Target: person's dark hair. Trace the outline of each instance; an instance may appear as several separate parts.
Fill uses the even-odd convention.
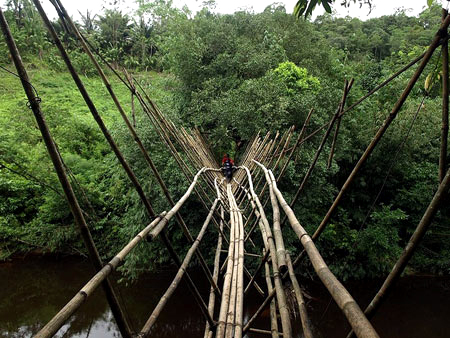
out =
[[[228,157],[229,159],[230,156],[227,152],[226,157]]]

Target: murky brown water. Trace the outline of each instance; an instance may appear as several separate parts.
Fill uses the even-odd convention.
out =
[[[0,337],[28,337],[37,332],[82,286],[92,275],[92,269],[88,263],[79,259],[69,258],[59,259],[45,257],[41,258],[30,258],[0,264]],[[374,319],[374,324],[381,337],[392,338],[450,338],[450,278],[416,277],[409,277],[401,280],[394,292]],[[204,322],[198,309],[185,284],[182,284],[167,304],[152,332],[154,337],[203,337]],[[148,274],[132,285],[119,284],[120,296],[124,301],[134,330],[141,328],[172,279],[174,272],[165,272],[157,274]],[[120,337],[118,331],[103,295],[103,290],[98,290],[58,333],[56,337]],[[319,284],[309,282],[306,286],[308,294],[314,298],[309,301],[309,312],[314,323],[317,337],[345,337],[348,327],[345,319],[327,294]],[[364,307],[379,286],[381,281],[350,283],[348,286],[355,298]],[[263,298],[253,293],[247,301],[246,317],[252,314]],[[268,310],[255,326],[259,328],[268,328]],[[201,290],[208,290],[206,282],[198,277]],[[269,336],[251,335],[256,338]],[[297,338],[302,336],[297,331]]]

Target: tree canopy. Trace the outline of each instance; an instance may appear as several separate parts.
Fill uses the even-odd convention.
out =
[[[423,52],[438,28],[441,20],[441,9],[434,3],[415,18],[400,10],[390,15],[364,21],[352,17],[338,18],[326,13],[314,20],[299,20],[279,4],[268,6],[261,14],[242,10],[232,14],[216,14],[209,3],[197,13],[173,7],[172,1],[149,1],[139,0],[136,12],[128,15],[113,7],[98,13],[84,12],[79,27],[100,54],[119,71],[122,64],[129,68],[166,115],[179,125],[197,128],[209,142],[217,157],[228,151],[238,159],[246,145],[257,132],[282,132],[294,124],[297,134],[310,109],[314,108],[308,134],[328,121],[341,100],[344,79],[356,79],[348,99],[350,104]],[[437,52],[404,107],[350,190],[318,244],[334,271],[344,278],[377,277],[389,270],[419,220],[437,185],[441,114],[441,87],[437,79],[425,89],[425,77],[439,72],[441,65]],[[42,102],[42,107],[72,178],[83,209],[89,214],[89,224],[103,256],[110,256],[148,221],[138,198],[92,120],[38,16],[29,0],[9,1],[5,14]],[[0,194],[0,258],[4,259],[16,253],[34,250],[84,254],[84,250],[73,226],[73,222],[39,134],[34,125],[17,78],[4,73],[0,85]],[[354,164],[390,110],[413,72],[409,70],[357,108],[344,115],[332,165],[327,169],[327,155],[323,156],[294,210],[308,231],[314,231]],[[127,159],[143,183],[157,211],[168,209],[164,199],[133,141],[120,121],[113,105],[87,57],[59,20],[53,21],[67,48],[76,67]],[[437,273],[450,273],[449,203],[437,215],[435,223],[413,261],[412,269]],[[187,185],[165,146],[142,112],[136,107],[137,130],[175,199],[180,197]],[[292,199],[320,142],[320,133],[303,145],[293,159],[279,185],[288,200]],[[169,263],[161,245],[155,242],[134,252],[123,268],[132,277],[149,268]],[[182,214],[191,229],[198,230],[204,213],[195,199],[186,207],[199,213]],[[113,85],[126,109],[131,110],[130,93],[115,79]],[[5,42],[0,40],[0,64],[12,69]],[[177,251],[187,246],[179,230],[170,229]],[[287,247],[294,253],[299,249],[294,235],[286,226]],[[203,245],[211,248],[215,241],[207,236]],[[324,154],[330,153],[330,144],[326,144]],[[331,1],[314,1],[323,5]]]

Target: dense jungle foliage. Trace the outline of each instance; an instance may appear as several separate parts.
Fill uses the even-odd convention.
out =
[[[284,7],[274,4],[260,13],[242,11],[229,15],[214,13],[214,1],[205,2],[205,7],[197,13],[175,8],[170,1],[137,0],[138,8],[133,14],[123,14],[118,7],[107,8],[101,13],[84,13],[78,26],[112,65],[130,68],[164,113],[180,125],[198,127],[209,141],[218,159],[225,150],[237,159],[256,132],[284,131],[294,124],[299,131],[311,107],[314,111],[308,131],[313,131],[330,119],[340,100],[345,79],[356,79],[347,102],[352,103],[425,50],[439,26],[442,11],[436,3],[415,18],[400,10],[391,15],[365,21],[349,17],[337,18],[327,14],[314,20],[297,19]],[[342,279],[383,276],[392,266],[405,245],[437,188],[441,121],[440,55],[437,51],[402,110],[346,195],[328,227],[317,243],[326,261]],[[42,108],[65,163],[101,254],[106,258],[114,254],[148,222],[144,209],[126,176],[100,133],[35,10],[29,0],[9,1],[5,13],[34,85],[42,99]],[[18,79],[0,69],[0,260],[29,251],[86,254],[49,159]],[[329,142],[295,209],[298,218],[310,233],[315,230],[350,171],[393,106],[412,74],[414,67],[344,116],[332,166],[327,170]],[[98,109],[158,212],[168,209],[168,205],[89,60],[58,20],[53,23],[70,52],[71,57]],[[450,207],[446,200],[410,265],[410,272],[450,273]],[[137,130],[176,200],[180,198],[188,184],[146,116],[136,107]],[[321,139],[320,133],[299,150],[279,185],[287,200],[291,200],[305,173]],[[161,243],[143,244],[133,251],[122,269],[133,278],[143,271],[169,264],[169,258]],[[198,231],[206,213],[195,198],[188,201],[181,213],[194,233]],[[131,112],[131,97],[127,89],[111,75],[113,85],[122,104]],[[170,235],[179,253],[185,250],[187,243],[176,225],[171,224]],[[295,253],[301,248],[294,233],[286,225],[284,229],[288,248]],[[207,257],[215,245],[215,234],[212,229],[202,242],[201,249]],[[14,71],[5,43],[0,39],[0,64]],[[425,90],[425,79],[429,74],[435,81]],[[415,118],[422,99],[424,104]]]

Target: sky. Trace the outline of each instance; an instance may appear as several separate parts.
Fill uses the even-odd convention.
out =
[[[338,16],[343,17],[348,16],[357,17],[363,20],[367,19],[395,13],[396,9],[403,7],[408,10],[408,15],[417,15],[426,7],[427,0],[372,0],[373,4],[372,10],[370,14],[367,5],[359,9],[359,4],[352,4],[348,9],[340,5],[341,0],[336,0],[334,7]],[[266,0],[216,0],[216,12],[223,13],[232,13],[241,9],[248,9],[257,12],[261,12],[269,5],[275,2],[285,5],[287,12],[292,12],[295,4],[297,0],[286,0],[282,1]],[[85,13],[88,8],[92,13],[100,12],[102,8],[107,1],[103,0],[61,0],[69,13],[77,19],[80,17],[78,11]],[[173,0],[175,5],[180,8],[186,5],[194,12],[200,8],[202,4],[203,0]],[[131,12],[134,7],[135,0],[122,0],[123,4],[122,7],[125,12]],[[53,9],[48,0],[43,0],[42,3],[48,14],[52,18],[56,16]],[[324,12],[321,6],[319,5],[313,14],[313,19]],[[447,7],[450,2],[447,0],[439,0],[438,2]],[[0,4],[4,9],[7,0],[0,0]]]

